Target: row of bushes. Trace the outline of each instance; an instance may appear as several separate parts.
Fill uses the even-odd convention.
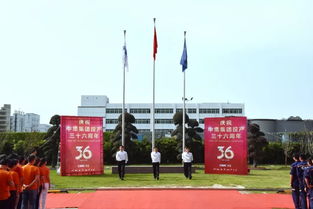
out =
[[[0,133],[0,154],[9,154],[13,152],[19,155],[26,155],[30,153],[31,149],[44,143],[44,139],[45,133]],[[271,142],[265,147],[261,156],[259,156],[259,164],[283,164],[287,161],[290,164],[292,153],[300,151],[300,144],[296,142],[289,144],[288,147],[287,158],[285,154],[286,149],[285,145],[279,142]],[[177,163],[181,162],[177,148],[177,141],[173,138],[162,138],[156,140],[156,145],[162,154],[162,163]],[[144,140],[142,141],[135,141],[134,146],[130,149],[126,148],[130,156],[130,163],[135,164],[139,164],[150,163],[151,142]],[[109,132],[104,134],[104,160],[105,164],[115,164],[114,153],[118,150],[112,150],[112,142],[110,139],[111,133]],[[202,143],[198,143],[196,148],[193,152],[196,163],[203,163],[203,153],[204,147]]]

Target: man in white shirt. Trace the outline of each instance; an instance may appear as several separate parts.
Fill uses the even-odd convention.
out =
[[[119,179],[124,180],[125,170],[125,164],[127,163],[128,159],[128,155],[126,151],[124,151],[124,146],[120,146],[119,149],[119,150],[116,154],[116,160],[118,164]]]
[[[191,176],[192,170],[191,165],[192,167],[193,156],[188,147],[185,147],[184,151],[182,155],[182,159],[184,164],[184,174],[186,178],[192,179],[192,174]]]
[[[154,179],[160,180],[159,179],[159,167],[161,160],[161,155],[159,151],[158,153],[158,148],[156,147],[154,147],[152,152],[151,153],[151,157],[152,161],[153,171]]]

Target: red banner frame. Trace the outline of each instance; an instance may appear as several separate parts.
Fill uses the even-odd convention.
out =
[[[103,174],[103,167],[104,169],[103,160],[103,117],[93,117],[71,116],[61,116],[60,148],[61,170],[61,176],[84,175],[96,175]]]
[[[205,173],[222,174],[237,174],[244,175],[248,174],[247,144],[247,117],[217,117],[215,118],[205,118],[204,123],[205,121],[204,139],[205,137]]]

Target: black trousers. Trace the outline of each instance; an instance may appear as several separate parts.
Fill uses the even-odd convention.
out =
[[[184,174],[186,178],[191,178],[191,174],[192,168],[191,170],[192,163],[184,163]]]
[[[10,196],[8,200],[9,204],[8,202],[8,209],[15,209],[16,200],[17,196],[17,192],[15,189],[14,191],[10,191]]]
[[[160,163],[156,162],[158,163],[152,163],[153,168],[153,172],[154,178],[158,178],[159,176],[160,171],[159,173],[159,167]]]
[[[121,160],[123,161],[118,161],[118,168],[119,178],[122,178],[120,179],[124,178],[125,172],[125,160]]]
[[[0,209],[8,209],[9,205],[9,199],[5,199],[7,200],[0,200]]]
[[[22,192],[20,192],[19,195],[19,199],[17,207],[17,209],[21,209],[22,201]]]

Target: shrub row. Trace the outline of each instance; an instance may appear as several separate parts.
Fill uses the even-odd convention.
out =
[[[0,154],[9,154],[13,152],[19,155],[27,155],[33,147],[38,146],[44,143],[44,139],[45,133],[37,133],[0,133]],[[293,152],[300,152],[300,144],[296,142],[290,143],[287,148],[286,145],[279,142],[272,142],[264,148],[259,164],[284,164],[285,162],[289,163],[292,161],[291,157]],[[173,138],[156,139],[156,145],[162,154],[162,163],[180,163],[179,157],[179,153],[177,150],[177,141]],[[126,148],[129,153],[133,153],[129,163],[138,164],[150,163],[151,142],[144,140],[142,141],[134,141],[134,145],[130,150]],[[111,133],[109,132],[104,134],[104,160],[105,164],[115,164],[114,154],[117,150],[112,150],[112,143],[110,139]],[[193,151],[194,157],[196,159],[196,163],[203,163],[203,150],[204,148],[203,143],[198,143],[196,148],[197,152]]]

